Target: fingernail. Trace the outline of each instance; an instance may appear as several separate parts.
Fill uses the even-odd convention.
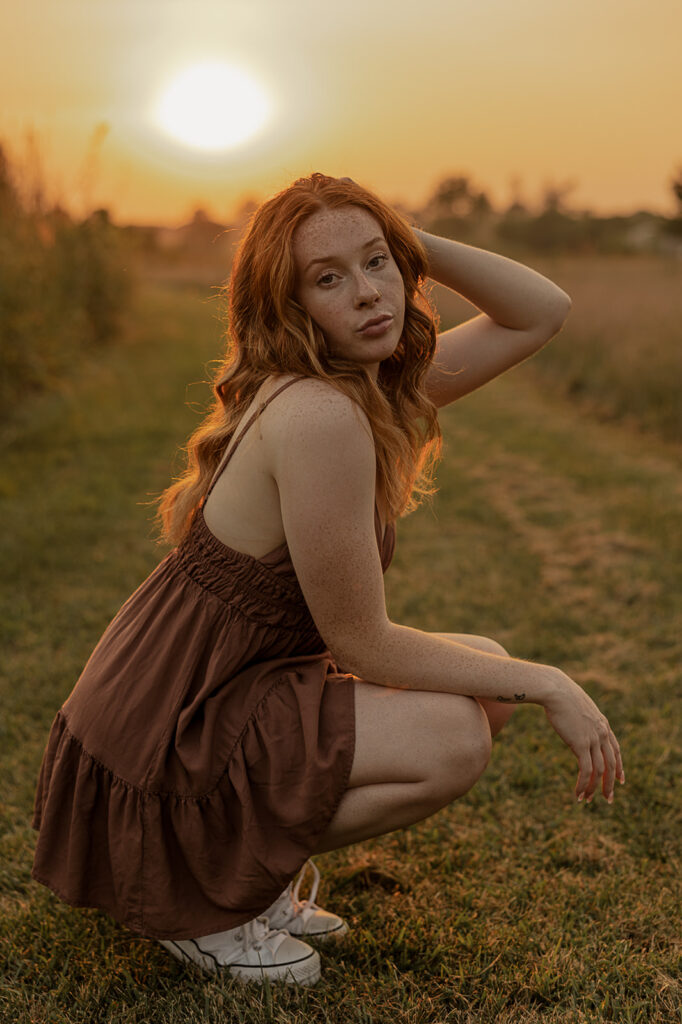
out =
[[[578,802],[579,802],[583,801],[584,797],[584,792],[577,796],[579,797],[577,798]]]
[[[593,798],[593,795],[587,796],[586,803],[590,804]]]
[[[614,800],[614,795],[612,791],[608,796],[607,799],[608,803],[611,804],[612,804]]]
[[[622,772],[620,778],[620,780],[621,784],[625,784],[625,774],[626,773]]]

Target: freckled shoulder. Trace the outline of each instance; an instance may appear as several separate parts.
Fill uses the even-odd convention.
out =
[[[291,559],[304,597],[324,641],[331,647],[359,634],[368,622],[383,622],[386,617],[381,559],[377,543],[376,506],[376,452],[368,420],[357,403],[325,382],[309,379],[287,389],[282,396],[289,398],[269,421],[264,439],[270,450],[270,467],[278,492],[282,525]]]
[[[290,454],[300,446],[319,448],[321,438],[335,447],[326,454],[344,445],[367,447],[368,442],[374,452],[372,432],[365,412],[357,403],[327,382],[314,378],[309,378],[297,382],[275,398],[268,408],[269,415],[263,419],[262,436],[271,458],[275,461],[285,453]]]

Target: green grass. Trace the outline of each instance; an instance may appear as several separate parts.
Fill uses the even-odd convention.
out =
[[[680,448],[616,425],[595,423],[564,400],[541,394],[526,374],[514,371],[442,413],[445,448],[436,500],[399,524],[398,548],[386,582],[391,618],[427,630],[481,633],[501,641],[513,655],[558,664],[586,687],[607,714],[623,746],[628,781],[613,804],[574,805],[575,763],[535,707],[521,708],[496,744],[490,768],[469,795],[421,825],[317,859],[324,875],[320,901],[348,919],[352,929],[344,945],[323,953],[323,981],[313,990],[251,989],[184,969],[155,943],[136,937],[99,912],[70,908],[29,878],[34,837],[29,825],[36,774],[52,716],[71,688],[108,620],[165,552],[153,543],[148,501],[169,481],[176,451],[199,417],[187,404],[205,400],[207,364],[220,350],[216,309],[203,292],[147,286],[140,291],[124,344],[81,367],[63,392],[35,402],[5,431],[0,486],[0,556],[7,580],[0,599],[0,641],[3,652],[0,727],[0,964],[0,1022],[185,1024],[225,1021],[500,1024],[535,1022],[672,1022],[682,1020],[679,945],[679,759],[681,616]]]

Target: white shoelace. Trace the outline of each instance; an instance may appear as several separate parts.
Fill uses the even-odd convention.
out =
[[[319,870],[312,860],[308,860],[301,870],[295,886],[291,883],[289,888],[295,917],[307,910],[315,911],[319,909],[315,901],[319,886],[321,876]],[[309,896],[305,899],[299,899],[300,888],[310,866],[313,872],[313,881],[310,890]]]
[[[287,932],[282,929],[271,929],[269,919],[265,916],[260,916],[243,925],[235,937],[242,945],[245,952],[251,949],[259,951],[265,943],[280,935],[280,942],[276,943],[273,949],[277,947],[284,939],[289,937]]]

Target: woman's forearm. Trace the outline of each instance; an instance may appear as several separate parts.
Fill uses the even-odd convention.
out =
[[[379,636],[348,651],[334,651],[339,663],[348,671],[376,684],[400,688],[452,693],[508,703],[530,702],[546,706],[554,696],[562,673],[555,667],[482,652],[447,639],[389,621]]]
[[[571,304],[570,297],[559,287],[547,278],[527,266],[495,253],[427,233],[419,229],[412,229],[425,248],[429,263],[429,277],[458,293],[496,322],[513,329],[526,330],[537,324],[564,318]]]
[[[335,652],[344,672],[350,672],[371,683],[396,688],[441,692],[507,703],[533,702],[542,705],[551,726],[576,755],[579,767],[576,795],[579,800],[586,796],[590,801],[600,778],[604,795],[611,803],[615,778],[625,781],[619,746],[606,718],[582,688],[559,669],[550,666],[482,652],[442,637],[385,621],[370,639],[360,640],[350,647],[346,658],[339,657],[341,651]]]

